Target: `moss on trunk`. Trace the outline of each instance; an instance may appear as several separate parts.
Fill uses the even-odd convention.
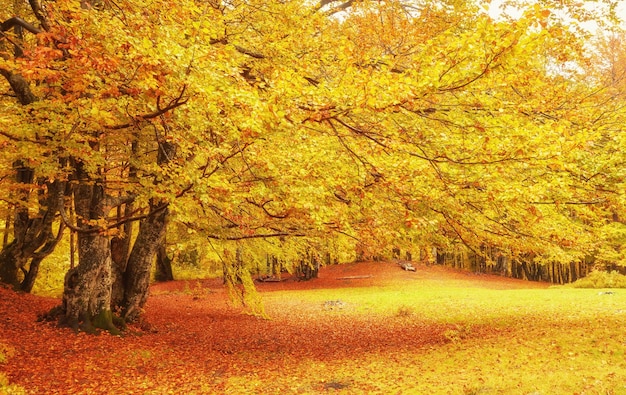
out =
[[[114,335],[118,335],[122,332],[114,325],[113,312],[109,309],[101,309],[100,312],[91,319],[92,324],[96,328],[105,330]]]

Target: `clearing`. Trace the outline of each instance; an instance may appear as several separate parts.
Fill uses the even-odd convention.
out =
[[[37,315],[60,303],[57,299],[18,294],[0,287],[0,363],[0,370],[13,386],[7,387],[0,376],[0,393],[59,394],[443,394],[626,394],[626,290],[607,293],[598,290],[557,287],[487,275],[475,275],[437,266],[416,265],[416,272],[403,271],[395,262],[372,262],[321,268],[320,278],[307,282],[288,281],[257,284],[270,321],[243,313],[231,304],[219,280],[180,281],[153,285],[143,324],[135,326],[124,336],[74,334],[71,330],[37,322]]]

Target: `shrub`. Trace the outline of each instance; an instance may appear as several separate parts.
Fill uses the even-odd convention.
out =
[[[594,270],[585,277],[578,280],[572,284],[572,287],[577,288],[626,288],[626,276],[623,275],[616,271],[607,272],[605,271]]]

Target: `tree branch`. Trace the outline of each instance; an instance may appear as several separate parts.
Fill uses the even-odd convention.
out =
[[[41,5],[38,0],[29,0],[29,3],[33,12],[35,16],[39,21],[42,27],[45,31],[49,31],[50,29],[50,25],[46,16],[45,15]]]
[[[27,81],[19,74],[15,74],[8,70],[4,69],[0,69],[0,73],[9,83],[12,89],[16,95],[19,101],[23,105],[27,105],[32,103],[36,101],[37,97],[33,94]]]
[[[233,46],[237,51],[241,53],[249,56],[256,59],[265,59],[266,57],[264,54],[257,52],[235,44],[233,44]],[[216,39],[211,39],[208,43],[212,45],[221,44],[225,45],[230,43],[226,37],[222,37],[224,38]]]
[[[153,119],[158,117],[176,108],[186,104],[189,99],[183,99],[186,89],[186,85],[185,85],[178,96],[170,101],[166,107],[160,108],[160,95],[157,99],[157,110],[151,113],[140,115],[134,117],[134,121],[140,120],[144,120]],[[128,122],[128,123],[105,127],[110,130],[116,130],[125,129],[136,125],[136,122]]]
[[[266,56],[258,52],[253,51],[235,44],[234,47],[237,51],[241,53],[249,56],[256,59],[264,59],[267,57]]]
[[[263,210],[264,213],[268,216],[272,218],[279,219],[284,219],[288,217],[289,213],[287,212],[283,214],[273,214],[268,211],[265,206],[273,200],[269,200],[263,203],[258,203],[249,198],[246,198],[245,201],[250,204]]]
[[[13,17],[5,21],[0,24],[0,30],[3,32],[7,31],[16,26],[19,26],[33,34],[38,34],[43,32],[42,30],[37,28],[31,24],[18,17]]]
[[[279,233],[257,234],[252,235],[230,236],[226,237],[214,235],[206,235],[207,239],[222,240],[233,241],[240,240],[253,239],[264,238],[287,237],[306,237],[306,234],[298,233],[294,233],[283,232]]]
[[[343,2],[336,6],[332,7],[328,14],[332,15],[338,12],[343,11],[351,7],[357,0],[348,0]],[[330,4],[339,2],[337,1],[339,0],[321,0],[318,4],[316,8],[317,11]]]

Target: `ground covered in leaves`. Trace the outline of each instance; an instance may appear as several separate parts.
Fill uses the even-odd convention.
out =
[[[417,266],[417,272],[402,271],[396,263],[365,263],[322,268],[320,278],[308,282],[286,281],[258,284],[269,320],[245,314],[230,302],[219,280],[184,281],[153,285],[143,324],[134,326],[123,336],[74,334],[71,330],[36,321],[38,315],[58,304],[60,300],[20,294],[0,288],[0,354],[5,354],[0,370],[12,386],[0,383],[0,392],[36,394],[278,394],[315,394],[328,393],[369,394],[416,393],[485,394],[626,393],[626,358],[625,354],[626,300],[621,294],[558,288],[493,276],[479,276],[440,267]]]

